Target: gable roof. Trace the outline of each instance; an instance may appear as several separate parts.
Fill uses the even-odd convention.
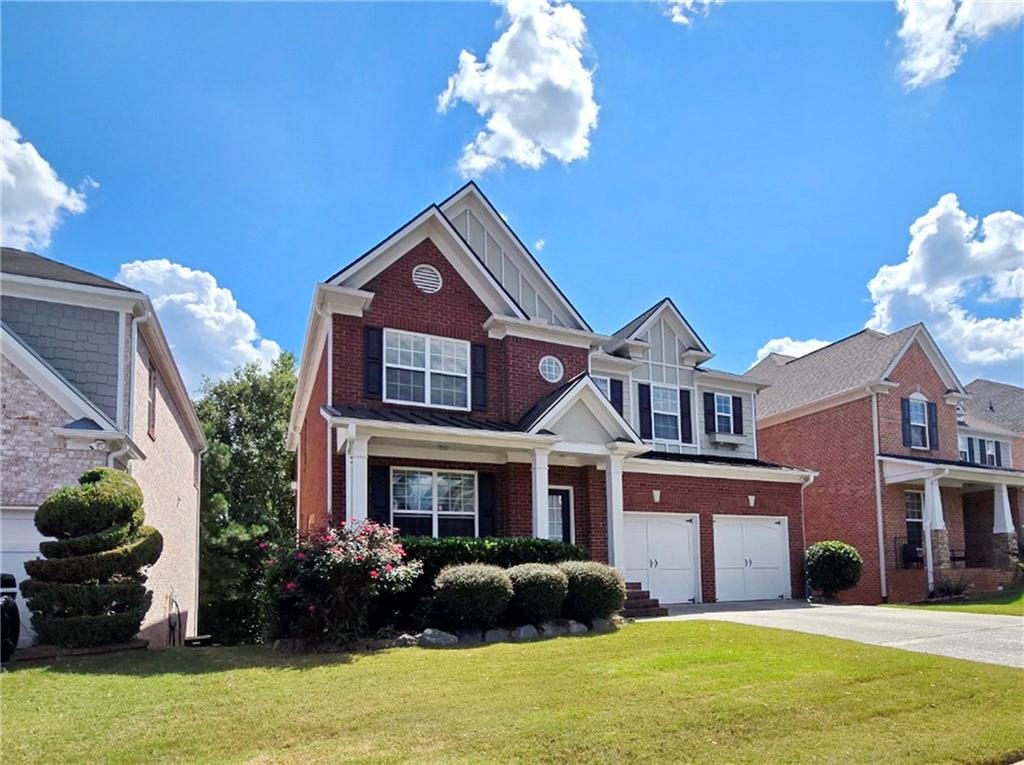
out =
[[[977,379],[967,385],[966,390],[972,395],[963,402],[964,414],[1024,436],[1024,388],[1008,384],[982,379]]]
[[[643,443],[641,438],[598,388],[589,373],[583,372],[542,397],[520,420],[520,425],[527,433],[541,433],[547,430],[547,426],[554,423],[577,401],[590,401],[587,407],[609,433],[616,428],[624,435],[617,439],[637,444]]]
[[[677,307],[670,297],[664,297],[648,309],[630,321],[612,335],[609,341],[604,344],[606,348],[613,349],[625,341],[632,339],[637,335],[642,333],[658,314],[667,311],[671,312],[681,324],[696,340],[700,344],[697,349],[706,353],[711,353],[706,345]]]
[[[141,294],[136,290],[111,280],[37,254],[10,247],[3,247],[0,253],[0,273],[33,278],[121,290],[132,293]]]
[[[747,373],[748,377],[762,380],[770,385],[758,397],[758,414],[764,418],[841,394],[884,382],[895,365],[915,340],[931,346],[938,357],[937,371],[949,380],[950,390],[963,390],[938,350],[923,324],[915,324],[891,334],[865,329],[798,358],[772,354],[754,365]]]

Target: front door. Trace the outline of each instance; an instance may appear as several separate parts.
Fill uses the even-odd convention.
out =
[[[572,524],[572,508],[571,493],[569,489],[549,489],[548,498],[548,538],[569,543],[573,543]]]
[[[695,602],[697,577],[697,520],[695,516],[670,513],[641,513],[627,512],[624,517],[625,577],[627,581],[637,582],[663,604]]]

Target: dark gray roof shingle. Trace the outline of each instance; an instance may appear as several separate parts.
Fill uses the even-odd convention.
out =
[[[7,274],[113,289],[137,293],[138,291],[111,280],[37,254],[10,247],[3,247],[0,256],[0,272]]]
[[[1024,435],[1024,389],[1013,385],[981,379],[977,379],[966,386],[967,391],[972,394],[964,403],[965,413],[981,420]]]

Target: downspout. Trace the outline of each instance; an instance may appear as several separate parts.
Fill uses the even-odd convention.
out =
[[[873,438],[873,449],[872,458],[874,474],[876,509],[876,518],[878,541],[880,583],[882,601],[886,603],[888,599],[887,586],[887,575],[885,559],[885,539],[883,513],[879,454],[880,450],[878,407],[877,394],[869,388],[871,399]]]
[[[807,549],[805,513],[805,506],[804,491],[816,480],[818,473],[812,472],[807,479],[801,483],[800,498],[801,496],[801,532],[804,548]],[[805,599],[810,600],[811,594],[811,589],[805,566]]]
[[[132,347],[131,351],[132,357],[131,369],[132,371],[129,389],[129,407],[128,430],[129,435],[134,436],[135,404],[135,359],[137,355],[138,347],[138,325],[149,321],[152,316],[152,312],[147,308],[145,312],[140,316],[132,318]]]

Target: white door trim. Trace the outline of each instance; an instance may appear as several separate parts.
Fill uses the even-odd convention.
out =
[[[692,554],[693,558],[693,572],[694,580],[693,584],[694,604],[703,603],[702,594],[701,536],[700,531],[700,517],[698,513],[692,513],[672,511],[633,511],[625,510],[624,517],[641,517],[656,518],[673,517],[693,519],[695,531]]]
[[[572,544],[576,544],[575,513],[575,506],[574,487],[566,485],[557,485],[549,484],[548,488],[549,492],[552,490],[561,490],[568,491],[569,495],[570,525],[570,540]],[[547,532],[550,534],[550,524]]]
[[[712,524],[719,519],[732,520],[766,520],[781,521],[783,532],[781,541],[782,549],[782,569],[784,592],[784,600],[792,599],[792,584],[789,543],[790,539],[790,531],[787,516],[778,516],[747,514],[713,514],[712,519]],[[717,573],[716,575],[716,600],[718,591]],[[714,532],[712,528],[712,539],[714,539]],[[717,570],[717,557],[715,566]]]

